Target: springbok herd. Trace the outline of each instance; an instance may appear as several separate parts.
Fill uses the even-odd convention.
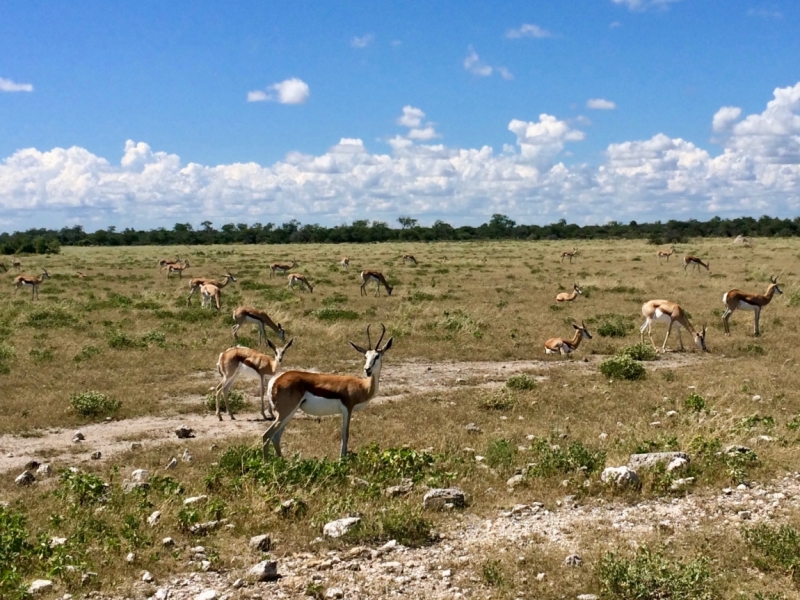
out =
[[[279,456],[281,436],[298,409],[312,416],[342,415],[341,456],[346,455],[350,421],[354,411],[363,409],[377,393],[383,356],[392,346],[392,337],[382,344],[387,329],[382,325],[377,343],[372,346],[370,326],[366,327],[367,347],[350,342],[351,347],[364,356],[364,377],[315,373],[294,370],[278,372],[286,351],[292,346],[293,338],[278,348],[267,336],[266,328],[271,329],[283,343],[287,332],[264,311],[251,306],[239,306],[233,312],[232,334],[235,341],[242,324],[256,325],[258,332],[257,346],[263,343],[273,351],[274,357],[238,344],[220,353],[216,366],[221,379],[215,389],[216,415],[221,420],[220,397],[231,419],[235,418],[228,404],[228,394],[238,375],[244,373],[256,377],[260,383],[260,411],[264,421],[273,421],[263,436],[262,445],[265,457],[271,442]],[[706,352],[706,325],[699,331],[693,327],[684,308],[670,300],[655,299],[644,302],[641,309],[644,321],[640,328],[641,343],[646,330],[654,349],[659,351],[652,335],[653,321],[664,322],[668,327],[660,351],[665,351],[673,326],[677,328],[680,349],[684,350],[680,328],[686,329],[699,350]],[[774,275],[764,295],[732,289],[722,295],[725,310],[722,316],[724,331],[729,334],[729,318],[738,309],[754,312],[754,335],[760,335],[759,322],[762,309],[782,291]],[[209,304],[219,311],[223,289],[237,279],[227,270],[222,278],[197,277],[190,280],[186,304],[190,305],[192,297],[199,292],[203,308]],[[575,332],[571,338],[554,337],[543,343],[547,354],[571,355],[585,339],[593,339],[584,322],[572,324]],[[289,289],[297,287],[313,294],[314,287],[302,273],[292,271],[299,266],[294,259],[291,264],[274,263],[270,265],[270,278],[286,275]],[[394,289],[380,271],[365,270],[360,273],[360,294],[366,296],[368,283],[375,284],[375,296],[379,296],[382,287],[390,297]],[[39,286],[51,276],[44,269],[39,276],[21,274],[14,277],[15,294],[23,287],[30,287],[33,301],[38,299]],[[174,272],[182,279],[183,272],[191,267],[189,260],[162,260],[157,264],[168,280]],[[683,260],[683,269],[710,271],[709,262],[687,254]],[[582,293],[580,286],[574,282],[571,292],[561,292],[554,297],[557,303],[573,303]],[[578,249],[560,252],[561,264],[567,258],[570,263],[579,256]],[[676,250],[672,248],[668,251],[657,251],[657,261],[669,260]],[[400,261],[417,265],[417,258],[405,253]],[[349,270],[350,257],[342,257],[340,269]],[[20,259],[14,258],[11,264],[17,271],[21,270]],[[4,263],[0,262],[0,270],[9,271]],[[78,271],[77,276],[83,278],[84,274]]]

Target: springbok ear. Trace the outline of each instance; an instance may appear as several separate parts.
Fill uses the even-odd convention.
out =
[[[352,342],[349,342],[350,344],[355,350],[363,355],[366,355],[366,350]]]
[[[272,340],[267,339],[266,342],[269,347],[275,352],[277,352],[277,348],[275,346],[271,341]]]
[[[393,341],[393,337],[390,337],[390,338],[386,343],[378,352],[383,353],[390,349],[392,346]]]

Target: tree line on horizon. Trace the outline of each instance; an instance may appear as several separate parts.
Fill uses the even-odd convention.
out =
[[[478,226],[453,226],[439,219],[431,226],[421,226],[416,219],[406,216],[398,218],[399,227],[391,227],[383,221],[357,220],[351,223],[327,227],[316,224],[302,224],[295,219],[282,224],[224,224],[217,230],[210,221],[203,221],[198,229],[189,223],[176,223],[171,230],[163,227],[149,230],[119,229],[112,226],[89,233],[80,225],[59,229],[31,229],[22,232],[0,233],[0,254],[38,254],[59,253],[61,246],[108,246],[240,244],[365,243],[400,241],[417,242],[489,240],[513,239],[526,240],[646,239],[656,245],[684,243],[693,237],[790,237],[800,235],[800,217],[785,219],[763,216],[757,219],[750,217],[727,219],[715,217],[707,221],[689,220],[646,223],[612,221],[602,225],[580,225],[568,223],[564,219],[548,225],[530,225],[518,224],[506,215],[494,214],[488,222]]]

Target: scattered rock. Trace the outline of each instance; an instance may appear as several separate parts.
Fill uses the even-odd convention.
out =
[[[465,426],[466,431],[470,433],[481,433],[482,429],[474,423],[470,423]]]
[[[457,488],[437,488],[427,491],[423,498],[423,508],[440,510],[446,508],[460,508],[465,506],[466,502],[465,492]]]
[[[601,480],[603,483],[615,485],[617,487],[635,487],[639,485],[640,481],[637,472],[626,466],[621,466],[619,467],[608,467],[604,469],[601,475]]]
[[[582,558],[577,554],[572,554],[567,556],[564,562],[565,566],[574,567],[580,567],[582,564]]]
[[[218,597],[216,590],[211,589],[207,589],[200,593],[195,596],[193,600],[216,600]]]
[[[725,453],[729,455],[746,455],[751,454],[755,457],[756,455],[751,448],[741,445],[730,445],[725,449]]]
[[[150,486],[148,482],[136,482],[125,479],[122,485],[123,492],[127,494],[139,489],[144,490],[148,490]]]
[[[43,477],[47,477],[51,475],[52,471],[50,464],[45,463],[40,465],[36,470],[36,474]]]
[[[193,429],[186,426],[180,426],[175,430],[176,436],[180,439],[186,439],[195,437]],[[216,595],[216,592],[213,593]]]
[[[30,485],[36,481],[34,475],[30,471],[26,470],[19,475],[15,479],[15,484],[19,486],[25,486]]]
[[[131,477],[131,481],[141,483],[147,481],[149,477],[149,472],[144,469],[137,469],[132,472]]]
[[[90,454],[90,458],[93,460],[100,460],[102,457],[102,452],[100,451],[95,451]]]
[[[243,586],[245,582],[243,578],[237,578],[231,586],[235,589],[239,589]]]
[[[397,541],[393,539],[388,542],[379,548],[375,552],[376,557],[382,556],[391,552],[396,549],[398,545]]]
[[[248,572],[248,577],[253,580],[258,581],[270,581],[278,578],[277,561],[273,560],[265,560],[252,567]]]
[[[198,523],[190,526],[189,530],[191,534],[198,535],[204,535],[218,528],[222,523],[221,521],[217,520],[213,520],[208,522]]]
[[[186,498],[183,502],[184,506],[189,506],[205,502],[209,497],[206,495],[201,495],[199,496]]]
[[[696,478],[692,477],[686,478],[681,478],[674,481],[670,486],[670,491],[680,491],[684,490],[694,484]]]
[[[508,488],[513,489],[522,484],[525,480],[524,474],[516,474],[507,480],[507,484]]]
[[[323,536],[331,538],[340,538],[361,521],[361,517],[348,517],[327,523],[323,528]]]
[[[599,600],[599,596],[598,596],[594,594],[581,594],[577,596],[577,600]]]
[[[269,552],[271,547],[271,537],[267,534],[261,534],[263,535],[252,536],[249,542],[249,547],[254,550],[261,552]]]
[[[57,547],[66,545],[67,537],[58,537],[54,536],[50,538],[49,545],[51,549]]]
[[[173,469],[177,467],[178,463],[177,459],[173,457],[170,460],[166,466],[166,469]]]
[[[391,486],[385,489],[384,494],[389,497],[396,497],[406,495],[410,493],[413,489],[413,480],[409,479],[403,479],[401,484],[395,486]]]
[[[166,537],[162,539],[162,545],[165,547],[170,547],[175,545],[175,542],[173,538],[169,537]]]
[[[683,470],[688,467],[689,463],[688,459],[681,457],[676,457],[670,461],[666,468],[667,472],[671,472],[679,470]]]
[[[28,593],[32,594],[36,594],[45,593],[52,591],[53,587],[53,582],[49,580],[34,580],[30,585],[28,589]]]
[[[79,431],[77,431],[73,436],[72,441],[73,443],[77,443],[81,442],[85,440],[85,437],[83,433]]]
[[[739,511],[737,514],[740,519],[743,520],[750,520],[752,516],[751,511],[747,510],[742,510],[744,511]]]
[[[187,451],[189,450],[184,450],[183,454],[182,455],[182,461],[185,462],[191,462],[192,460],[192,455]]]
[[[690,457],[684,452],[654,452],[652,453],[633,454],[629,456],[628,467],[635,470],[640,469],[646,469],[653,468],[661,464],[667,464],[677,458],[682,458],[688,461]]]
[[[167,600],[170,594],[169,590],[165,588],[158,588],[153,596],[153,600]]]
[[[161,517],[161,512],[156,510],[147,518],[147,523],[152,527],[156,525],[159,521]]]
[[[142,581],[146,583],[151,583],[155,580],[154,579],[152,575],[149,571],[144,571],[142,575]]]
[[[344,592],[342,589],[333,587],[335,588],[329,588],[325,591],[324,598],[327,599],[340,599],[344,597]]]
[[[133,451],[139,451],[143,449],[143,444],[140,442],[131,442],[130,446],[130,450]]]
[[[136,555],[134,552],[130,552],[126,555],[126,559],[125,559],[127,563],[132,563],[136,561]]]
[[[760,395],[753,395],[752,397],[752,401],[759,402],[763,399],[762,398]]]

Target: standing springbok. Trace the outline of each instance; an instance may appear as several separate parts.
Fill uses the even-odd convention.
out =
[[[217,362],[217,369],[223,380],[215,387],[216,415],[221,422],[222,418],[220,411],[220,395],[222,395],[226,409],[232,421],[235,417],[229,407],[228,400],[229,390],[240,372],[258,377],[260,386],[261,414],[265,421],[273,420],[274,417],[271,404],[269,408],[269,417],[265,412],[265,391],[264,378],[275,374],[280,366],[285,352],[294,343],[292,338],[284,347],[278,348],[268,339],[267,344],[275,354],[275,358],[246,347],[238,346],[230,348],[221,353]]]
[[[350,258],[348,257],[343,257],[340,263],[341,267],[346,270],[350,269],[349,268],[350,262]]]
[[[557,302],[571,302],[576,299],[578,295],[582,295],[582,292],[577,283],[573,283],[573,291],[570,293],[564,292],[557,294],[556,299]]]
[[[272,442],[277,456],[281,456],[280,442],[283,431],[298,409],[315,417],[342,414],[341,445],[340,457],[345,457],[347,450],[350,420],[354,411],[363,409],[377,393],[383,354],[392,347],[393,337],[382,348],[380,345],[386,330],[382,324],[382,333],[374,349],[372,350],[368,325],[367,330],[368,346],[367,350],[351,342],[351,346],[365,357],[364,370],[366,377],[361,378],[354,376],[325,374],[297,371],[287,371],[271,379],[268,384],[267,397],[273,408],[276,415],[276,420],[263,435],[262,442],[263,453],[266,460],[269,443]]]
[[[313,288],[304,275],[297,273],[293,273],[288,275],[288,287],[293,290],[294,290],[295,285],[299,284],[301,287],[301,289],[307,288],[309,292],[313,293]]]
[[[684,263],[683,268],[686,272],[687,267],[691,265],[693,269],[697,269],[699,271],[701,267],[705,267],[708,272],[710,270],[709,267],[710,262],[703,262],[700,258],[690,255],[686,255],[684,258]]]
[[[754,311],[754,336],[760,336],[759,322],[761,309],[765,306],[770,303],[775,293],[783,294],[777,282],[777,278],[773,276],[765,294],[764,295],[744,293],[736,289],[731,290],[723,295],[722,299],[727,308],[722,316],[725,333],[730,335],[729,322],[729,318],[736,309]]]
[[[12,260],[12,266],[15,270],[19,270],[18,271],[22,269],[21,261],[17,258],[15,256]]]
[[[233,275],[228,271],[226,271],[226,276],[219,280],[211,278],[193,278],[190,282],[190,292],[187,298],[187,306],[189,306],[192,296],[199,291],[204,284],[212,284],[221,290],[229,284],[236,281]]]
[[[179,278],[182,278],[182,272],[190,267],[189,260],[181,262],[173,263],[167,263],[164,267],[167,272],[167,278],[168,280],[172,272],[176,272],[179,274]]]
[[[685,328],[693,338],[696,345],[703,351],[708,352],[706,345],[706,327],[703,326],[702,332],[695,331],[684,311],[678,304],[665,300],[652,300],[643,304],[642,311],[645,321],[640,328],[640,339],[643,344],[645,331],[646,329],[654,349],[658,350],[652,336],[652,321],[668,322],[667,332],[661,348],[662,352],[666,352],[666,346],[673,324],[677,326],[680,347],[680,351],[684,350],[681,334],[681,327]]]
[[[242,306],[235,309],[233,313],[233,319],[235,323],[232,328],[234,340],[238,340],[237,332],[244,323],[252,323],[258,325],[258,343],[267,342],[267,337],[265,331],[265,326],[273,330],[283,342],[285,338],[285,332],[280,323],[275,324],[266,312],[249,306]]]
[[[297,261],[293,260],[292,264],[288,265],[277,263],[272,263],[270,266],[270,278],[274,277],[278,274],[282,275],[287,273],[290,270],[298,266]]]
[[[572,323],[573,328],[576,330],[574,336],[571,340],[566,340],[562,338],[554,338],[548,339],[545,343],[545,348],[546,354],[554,354],[559,353],[563,355],[568,355],[575,351],[579,346],[584,337],[592,340],[592,336],[586,327],[584,321],[579,325]]]
[[[361,295],[367,295],[366,287],[369,282],[374,281],[376,284],[375,296],[379,296],[381,285],[386,289],[387,295],[391,296],[393,289],[393,287],[389,285],[383,274],[377,271],[366,270],[361,272],[360,277],[362,282],[360,287],[361,291]]]
[[[561,263],[563,264],[564,259],[567,258],[569,259],[569,263],[572,264],[573,258],[577,257],[578,251],[576,248],[573,248],[572,251],[563,251],[560,256],[561,258]]]
[[[39,287],[44,279],[49,279],[50,277],[47,271],[43,269],[43,273],[38,277],[30,275],[19,275],[12,281],[16,289],[14,293],[15,295],[22,286],[30,286],[32,289],[32,300],[35,300],[39,298]]]
[[[220,310],[221,306],[221,292],[219,287],[211,283],[201,285],[200,291],[202,299],[201,302],[201,308],[204,308],[213,299],[216,310]]]
[[[666,258],[667,262],[669,262],[670,257],[674,254],[675,254],[676,250],[673,246],[670,251],[671,252],[667,252],[659,250],[657,253],[657,260],[660,262],[662,258]]]

